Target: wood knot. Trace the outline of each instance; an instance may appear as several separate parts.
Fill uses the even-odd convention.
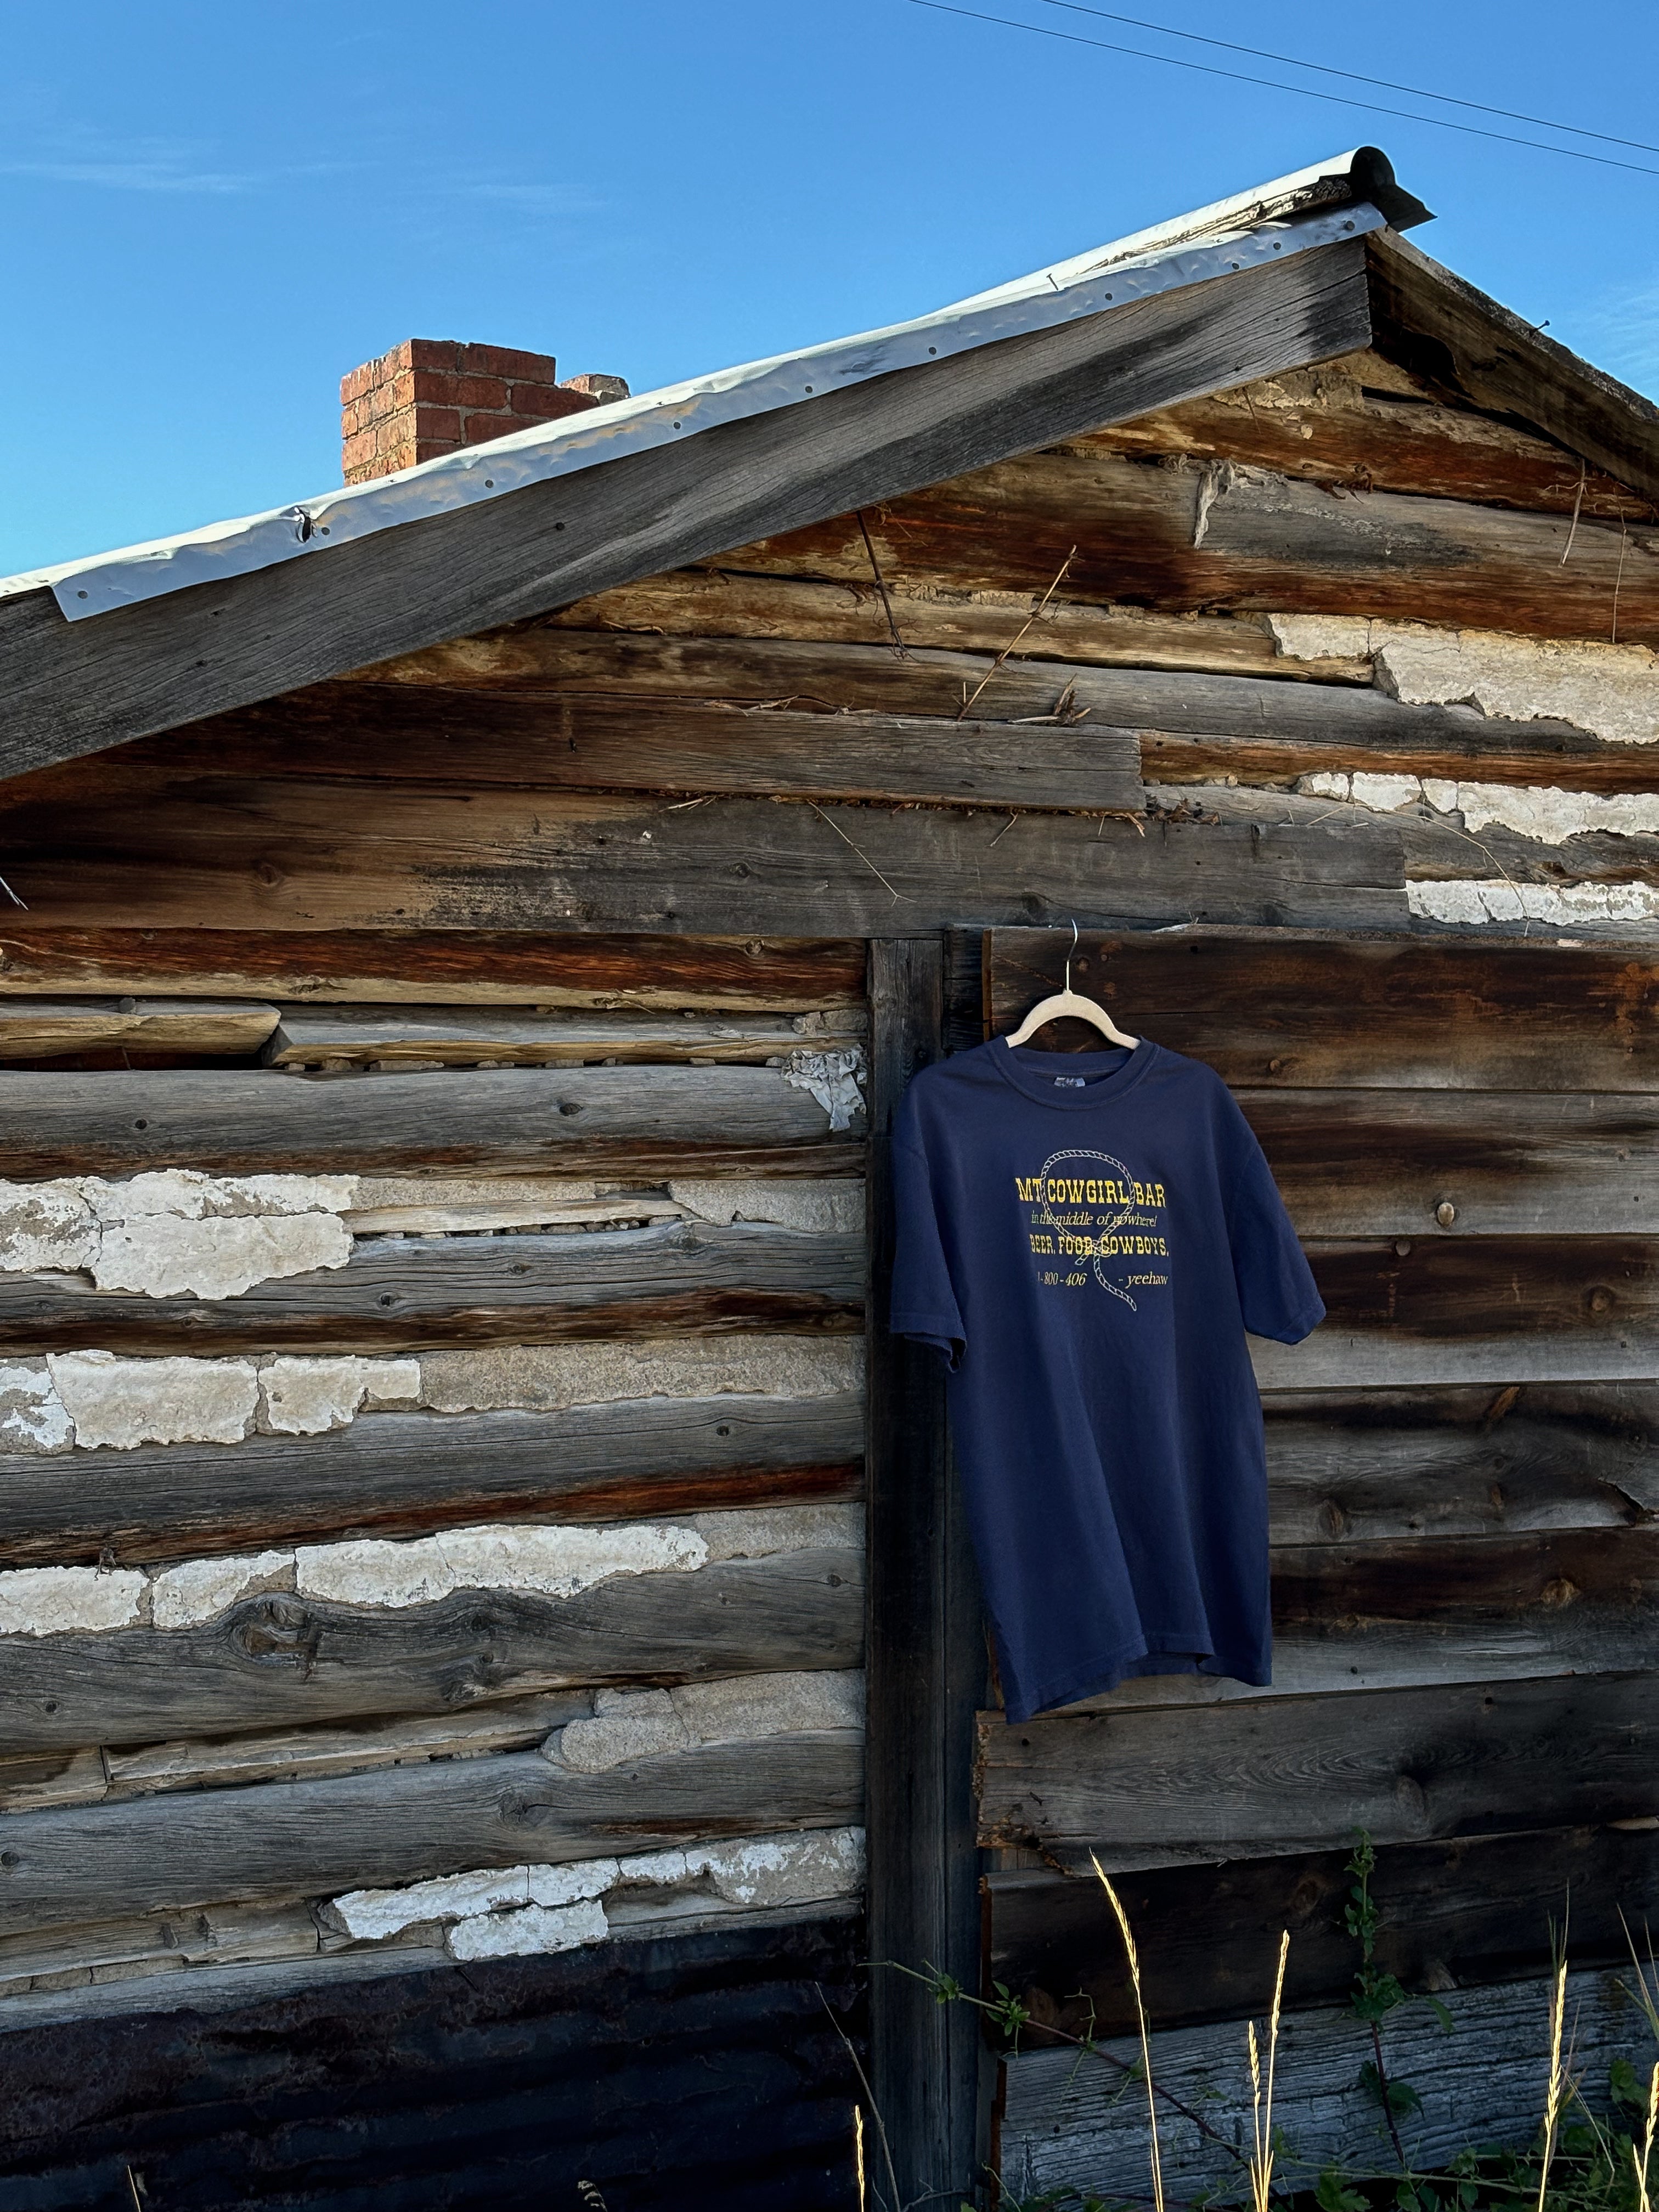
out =
[[[548,1818],[549,1808],[544,1802],[526,1791],[509,1790],[503,1792],[498,1802],[498,1814],[503,1826],[508,1828],[538,1826]]]
[[[1393,1792],[1397,1804],[1414,1822],[1425,1822],[1427,1815],[1426,1796],[1421,1784],[1412,1775],[1401,1774],[1396,1778]]]
[[[1297,1883],[1289,1899],[1287,1912],[1289,1919],[1299,1923],[1305,1923],[1325,1904],[1327,1893],[1325,1883],[1316,1875],[1305,1875]]]
[[[321,1636],[321,1626],[303,1606],[280,1595],[255,1599],[233,1622],[228,1639],[234,1651],[257,1665],[291,1666],[304,1678],[312,1672]]]
[[[1509,1385],[1498,1394],[1488,1407],[1482,1419],[1482,1430],[1489,1430],[1507,1416],[1520,1399],[1522,1393],[1522,1385]]]

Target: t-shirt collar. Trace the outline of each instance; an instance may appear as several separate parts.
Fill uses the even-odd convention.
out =
[[[1048,1052],[1029,1047],[1011,1048],[1000,1036],[986,1046],[993,1065],[1017,1091],[1037,1103],[1060,1110],[1086,1109],[1115,1101],[1140,1080],[1159,1050],[1155,1044],[1143,1038],[1131,1053],[1119,1047],[1076,1054]]]

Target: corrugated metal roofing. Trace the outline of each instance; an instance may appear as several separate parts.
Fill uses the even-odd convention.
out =
[[[1249,268],[1392,223],[1396,229],[1428,219],[1428,210],[1397,185],[1386,155],[1364,147],[909,321],[681,382],[283,507],[0,580],[0,596],[49,587],[65,617],[74,621],[197,585],[325,553],[331,547],[673,442],[720,425],[801,403],[842,387]]]

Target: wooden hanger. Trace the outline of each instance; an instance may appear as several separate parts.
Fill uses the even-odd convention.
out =
[[[1070,981],[1070,953],[1065,963],[1065,982],[1063,989],[1038,1001],[1015,1030],[1006,1035],[1004,1041],[1010,1050],[1026,1043],[1036,1031],[1051,1020],[1067,1016],[1081,1018],[1099,1030],[1114,1045],[1135,1049],[1139,1041],[1118,1029],[1103,1006],[1092,999],[1073,991]],[[1073,919],[1073,951],[1076,949],[1079,935],[1078,926]]]

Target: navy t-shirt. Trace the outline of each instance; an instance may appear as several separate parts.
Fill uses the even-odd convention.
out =
[[[1225,1085],[1206,1066],[1155,1044],[1071,1055],[1010,1046],[1000,1037],[920,1072],[903,1098],[893,1133],[898,1237],[889,1326],[947,1354],[952,1435],[1011,1721],[1111,1686],[1129,1675],[1199,1671],[1266,1685],[1272,1656],[1263,1425],[1245,1332],[1293,1344],[1315,1328],[1325,1311],[1260,1146]]]

